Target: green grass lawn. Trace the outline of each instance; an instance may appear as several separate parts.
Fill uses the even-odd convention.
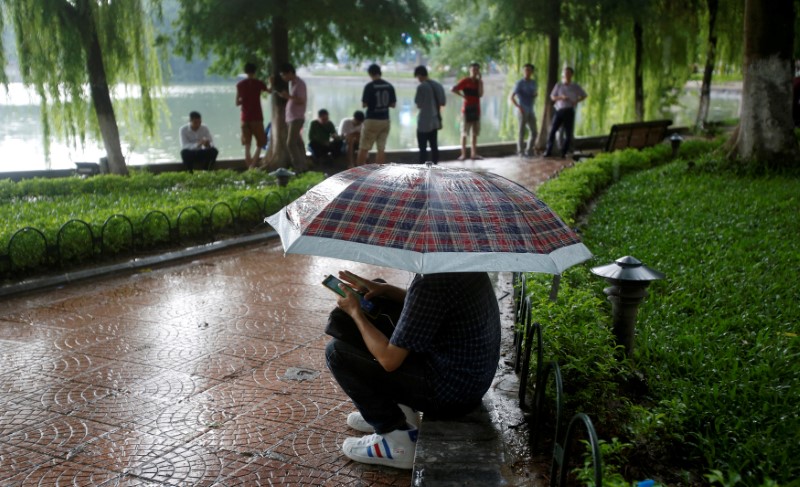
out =
[[[571,391],[570,408],[586,411],[598,419],[599,429],[606,442],[608,486],[650,477],[671,485],[707,484],[732,485],[741,477],[741,485],[792,485],[800,479],[800,278],[800,178],[788,176],[755,178],[715,172],[710,164],[679,161],[624,177],[599,198],[583,229],[584,241],[597,257],[591,263],[567,272],[557,304],[542,299],[534,308],[534,317],[542,322],[548,354],[556,356],[565,370],[565,380]],[[667,275],[667,279],[652,284],[638,316],[635,357],[620,364],[610,351],[609,305],[601,291],[608,284],[589,273],[589,268],[604,264],[629,254]],[[547,280],[534,277],[534,293],[546,296]]]

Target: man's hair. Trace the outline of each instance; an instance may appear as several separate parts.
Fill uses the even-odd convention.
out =
[[[294,74],[296,73],[295,68],[291,63],[283,63],[280,68],[279,73],[287,73]]]
[[[325,109],[323,108],[318,111],[318,116],[321,117],[324,115],[328,115],[330,113]]]
[[[564,70],[568,70],[570,73],[574,75],[574,69],[572,67],[568,66],[567,65],[564,69]]]
[[[202,118],[200,113],[196,111],[191,111],[189,115],[190,119],[200,119]]]
[[[534,65],[530,63],[525,63],[527,64],[524,64],[523,68],[530,68],[531,70],[535,70],[535,69]]]
[[[383,73],[381,73],[381,67],[376,64],[372,64],[368,67],[367,71],[369,75],[374,76],[379,76]]]
[[[414,77],[421,76],[427,77],[428,76],[428,72],[425,66],[421,65],[415,68],[414,73]]]
[[[469,65],[470,68],[474,67],[476,68],[480,68],[480,64],[476,62],[474,62]]]
[[[253,63],[249,62],[245,64],[244,68],[244,72],[247,74],[255,74],[256,72],[256,65]]]
[[[365,116],[364,112],[360,110],[356,110],[353,115],[354,120],[363,121],[365,120]]]

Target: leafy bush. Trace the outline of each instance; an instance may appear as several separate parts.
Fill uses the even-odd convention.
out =
[[[264,216],[276,212],[290,199],[300,195],[308,187],[321,181],[323,177],[320,173],[308,173],[293,179],[287,187],[278,187],[273,177],[261,171],[237,172],[222,170],[192,173],[181,172],[154,174],[143,171],[133,171],[129,177],[102,175],[89,178],[38,178],[15,183],[9,180],[0,180],[0,269],[4,275],[10,270],[9,258],[19,270],[53,266],[53,261],[48,256],[47,246],[58,248],[61,262],[83,262],[101,255],[110,256],[136,248],[154,248],[172,241],[173,233],[183,240],[192,241],[209,237],[208,233],[248,231],[258,227]],[[15,232],[25,227],[33,227],[44,235],[46,242],[35,243],[35,235],[20,235],[10,253],[9,242]],[[90,233],[95,237],[102,237],[102,247],[94,248]],[[238,229],[233,224],[239,221],[247,224]],[[62,230],[67,221],[72,223]]]
[[[547,302],[547,282],[539,276],[528,280],[536,300],[533,317],[542,321],[547,352],[562,362],[566,385],[577,384],[570,406],[600,418],[596,425],[603,436],[634,445],[620,462],[629,481],[655,476],[667,483],[704,483],[755,485],[789,484],[800,477],[800,414],[800,329],[800,283],[795,276],[800,263],[795,241],[800,232],[800,179],[793,177],[745,177],[715,170],[713,150],[719,143],[685,142],[680,151],[694,164],[683,159],[618,180],[597,202],[584,229],[584,241],[596,255],[594,266],[631,254],[668,275],[666,280],[653,283],[639,313],[633,361],[614,363],[614,345],[608,341],[609,306],[601,290],[606,283],[590,274],[586,265],[564,273],[558,304]],[[606,176],[585,169],[579,179],[601,187],[610,170],[653,165],[630,155],[622,155],[618,165],[599,162]],[[545,201],[578,201],[576,185],[552,181],[539,193]],[[577,211],[587,200],[563,205]],[[559,200],[558,188],[567,188],[569,196]]]

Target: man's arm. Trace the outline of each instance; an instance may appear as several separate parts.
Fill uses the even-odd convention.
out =
[[[179,134],[181,142],[181,148],[184,149],[192,150],[197,148],[197,144],[193,142],[189,139],[189,134],[186,125],[179,130]]]
[[[510,96],[510,100],[513,105],[520,111],[522,111],[522,108],[518,102],[517,97],[517,88],[519,85],[517,84],[512,91]]]
[[[209,147],[213,146],[213,138],[211,133],[207,126],[201,126],[201,131],[202,135],[200,145],[205,147]]]
[[[369,351],[387,372],[391,372],[400,367],[408,355],[409,350],[391,344],[388,338],[373,325],[366,317],[361,309],[359,296],[349,289],[345,287],[346,297],[339,298],[338,305],[353,318]]]

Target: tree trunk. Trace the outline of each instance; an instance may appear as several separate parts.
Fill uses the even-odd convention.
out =
[[[83,27],[86,33],[84,37],[87,57],[87,70],[90,88],[90,94],[105,148],[109,171],[113,174],[127,175],[128,171],[121,148],[119,133],[106,75],[99,38],[91,10],[87,5],[77,10],[82,13],[83,21]]]
[[[700,91],[700,97],[696,122],[696,129],[704,129],[707,120],[710,102],[710,90],[714,67],[716,60],[717,37],[715,27],[718,9],[718,0],[707,0],[707,6],[709,15],[708,28],[708,45],[707,54],[702,83]]]
[[[793,129],[791,106],[793,66],[792,60],[794,33],[794,11],[793,0],[745,0],[743,85],[741,116],[739,126],[731,143],[730,158],[743,168],[756,171],[797,166],[800,153]]]
[[[271,119],[270,146],[265,158],[265,168],[270,171],[283,167],[287,168],[290,164],[289,154],[287,144],[287,126],[285,120],[285,109],[287,100],[275,93],[288,89],[287,83],[282,80],[279,74],[280,66],[289,61],[289,45],[288,28],[286,20],[282,15],[275,15],[273,19],[273,24],[271,34],[271,74],[273,78],[274,93],[270,96],[271,104]],[[287,9],[285,0],[281,5],[282,13]]]
[[[543,152],[546,144],[554,112],[554,104],[550,98],[550,94],[560,78],[559,59],[560,14],[560,0],[553,0],[550,4],[552,8],[550,12],[550,21],[553,27],[548,36],[549,44],[549,53],[547,75],[547,83],[543,101],[543,112],[541,117],[539,134],[536,141],[535,147],[537,151]]]
[[[633,32],[634,30],[635,52],[635,58],[634,69],[635,73],[634,80],[635,104],[635,118],[637,122],[644,122],[644,102],[643,71],[642,59],[643,51],[643,30],[639,21],[634,21]]]

